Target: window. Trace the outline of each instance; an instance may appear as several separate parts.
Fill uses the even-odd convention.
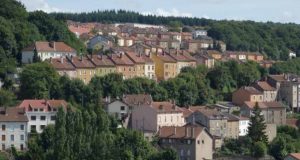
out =
[[[31,116],[31,120],[34,121],[36,120],[36,116]]]
[[[184,156],[184,150],[182,148],[180,151],[180,155],[183,156]]]
[[[1,140],[4,141],[6,140],[6,136],[4,135],[3,134]]]
[[[152,66],[152,70],[154,70],[154,66]]]
[[[55,108],[53,108],[53,111],[56,112],[58,110]]]
[[[204,140],[202,140],[202,144],[204,144]]]
[[[20,135],[20,140],[23,141],[24,139],[24,135]]]
[[[55,121],[56,120],[56,116],[51,116],[51,121]]]
[[[44,110],[45,109],[40,109],[40,112],[43,112]]]
[[[122,111],[124,111],[125,110],[125,106],[121,106],[120,109]]]
[[[36,125],[31,125],[30,128],[31,132],[36,132]]]
[[[41,121],[45,121],[46,120],[46,116],[42,116],[40,117]]]
[[[200,140],[198,140],[197,143],[200,144]]]
[[[35,112],[39,111],[37,110],[39,109],[34,109]]]
[[[5,144],[2,144],[2,149],[4,152],[5,148]]]
[[[188,148],[187,153],[187,155],[190,156],[190,150]]]
[[[20,125],[20,129],[23,130],[24,130],[24,125]]]
[[[14,141],[14,135],[11,135],[10,138],[11,141]]]
[[[2,131],[5,131],[6,130],[6,126],[4,125],[2,125]]]
[[[151,69],[149,65],[148,68],[149,71]]]
[[[45,125],[41,125],[40,128],[42,130],[44,130],[45,129]]]

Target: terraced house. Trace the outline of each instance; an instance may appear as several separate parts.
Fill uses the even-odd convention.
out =
[[[163,51],[162,53],[156,53],[152,54],[152,58],[150,58],[154,61],[155,65],[155,73],[158,80],[166,80],[170,78],[174,78],[178,74],[177,69],[177,61],[173,58],[167,53]]]
[[[96,68],[95,71],[96,69],[96,76],[104,76],[110,73],[114,73],[116,72],[116,68],[113,62],[110,58],[109,56],[105,55],[88,55],[87,57],[93,64]]]
[[[84,82],[86,84],[88,84],[92,78],[96,73],[96,68],[92,62],[86,57],[85,56],[77,57],[73,57],[71,56],[68,60],[74,65],[76,69],[76,73],[77,77],[78,78]]]
[[[136,72],[135,65],[129,58],[125,53],[124,51],[120,51],[120,52],[113,54],[109,55],[110,59],[112,60],[116,67],[116,72],[122,74],[124,79],[132,78],[136,76]]]
[[[135,52],[127,51],[126,54],[129,58],[131,60],[135,63],[136,76],[141,77],[146,77],[150,79],[155,79],[155,67],[154,63],[150,57],[151,55],[149,52],[147,55],[140,52],[139,53]]]
[[[73,66],[73,65],[67,58],[63,57],[59,58],[50,58],[49,62],[55,69],[59,74],[60,76],[64,76],[65,75],[72,79],[77,78],[77,74],[75,66]]]
[[[187,67],[196,67],[196,59],[193,57],[187,52],[183,50],[170,50],[170,56],[174,59],[176,60],[177,64],[177,74],[179,74],[180,73],[182,68]]]

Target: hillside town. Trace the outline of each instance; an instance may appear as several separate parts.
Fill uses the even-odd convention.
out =
[[[185,17],[170,17],[147,15],[126,11],[100,11],[88,13],[46,13],[42,11],[27,11],[21,2],[13,0],[3,0],[0,4],[0,35],[4,38],[0,42],[0,160],[38,160],[83,159],[96,160],[100,159],[149,160],[250,160],[254,159],[275,160],[300,160],[300,58],[300,43],[293,43],[284,37],[285,44],[279,39],[300,26],[287,24],[229,21],[222,21]],[[235,30],[226,28],[227,22],[233,28],[241,24],[242,31],[252,33],[247,26],[259,28],[254,31],[260,34],[258,42],[246,38],[247,43],[235,35],[231,37]],[[242,37],[247,37],[241,32],[236,32]],[[263,31],[271,32],[272,37]],[[87,20],[85,16],[94,17]]]

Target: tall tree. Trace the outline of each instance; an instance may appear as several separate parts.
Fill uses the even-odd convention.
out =
[[[266,144],[268,144],[268,138],[267,138],[265,130],[266,130],[266,126],[264,117],[261,113],[261,109],[259,107],[257,102],[255,106],[253,109],[252,114],[254,114],[250,117],[250,121],[248,129],[248,135],[251,139],[253,143],[258,142],[262,142]]]

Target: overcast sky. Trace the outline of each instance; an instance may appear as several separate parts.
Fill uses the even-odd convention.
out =
[[[122,9],[134,11],[137,11],[144,14],[154,14],[167,16],[171,15],[176,16],[182,16],[201,17],[213,19],[222,19],[245,20],[266,21],[281,22],[285,23],[288,22],[292,22],[300,24],[300,0],[18,0],[24,3],[28,11],[41,10],[48,12],[62,11],[63,12],[86,12],[95,10],[116,9]]]

